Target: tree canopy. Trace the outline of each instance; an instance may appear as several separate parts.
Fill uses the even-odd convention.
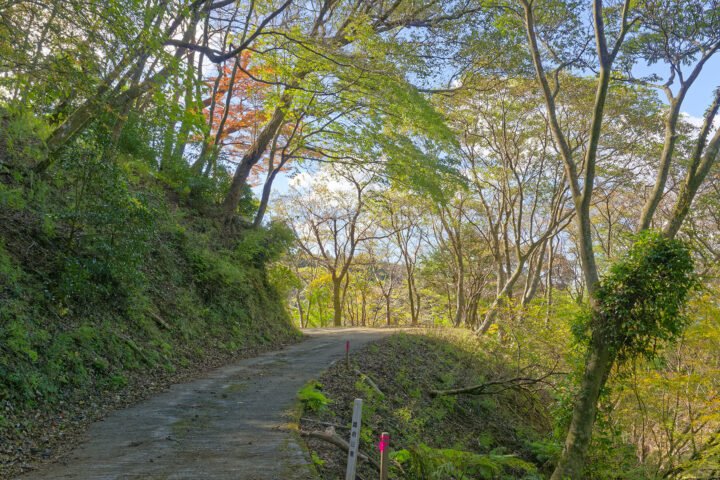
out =
[[[603,466],[632,464],[650,479],[715,475],[720,467],[720,418],[715,387],[698,396],[718,372],[697,360],[717,366],[720,336],[717,272],[720,255],[719,84],[700,93],[698,86],[720,54],[720,3],[716,0],[389,0],[109,0],[104,2],[0,0],[0,207],[28,213],[64,244],[56,260],[71,276],[110,292],[113,285],[139,285],[142,258],[152,242],[156,196],[193,213],[228,259],[205,282],[242,278],[242,266],[265,271],[263,281],[281,293],[298,326],[437,325],[468,328],[480,339],[517,352],[517,367],[549,368],[551,358],[569,371],[567,382],[554,382],[557,425],[549,479],[606,478]],[[65,311],[78,299],[78,286],[49,279],[48,296]],[[707,110],[696,118],[683,112],[690,96],[705,95]],[[669,408],[661,384],[685,400]],[[621,459],[604,441],[633,448]],[[201,270],[206,260],[195,254],[192,267]],[[558,345],[540,344],[556,335]]]

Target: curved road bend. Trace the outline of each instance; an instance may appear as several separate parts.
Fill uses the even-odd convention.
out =
[[[188,383],[174,385],[165,392],[130,408],[111,413],[105,420],[90,425],[84,442],[60,462],[44,465],[39,470],[21,477],[28,480],[53,479],[93,480],[128,479],[160,480],[179,479],[248,480],[315,479],[310,461],[296,434],[281,427],[289,421],[287,412],[293,408],[298,390],[304,383],[316,377],[334,361],[344,357],[346,339],[350,340],[352,350],[390,334],[394,330],[372,329],[312,329],[304,331],[306,339],[282,350],[266,353],[211,371],[203,378]]]

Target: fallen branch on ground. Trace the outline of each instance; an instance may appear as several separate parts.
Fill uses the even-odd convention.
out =
[[[314,423],[319,424],[330,426],[337,428],[350,429],[350,427],[333,423],[329,422],[326,422],[314,419],[307,417],[302,417],[301,420]]]
[[[378,394],[383,395],[384,395],[375,382],[367,375],[363,373],[358,369],[354,368],[355,373],[361,376]]]
[[[157,314],[150,310],[149,312],[151,316],[155,319],[157,323],[163,327],[168,330],[172,330],[172,327],[166,322]]]
[[[547,382],[544,381],[552,375],[556,374],[554,370],[538,378],[526,377],[517,377],[509,379],[492,381],[476,385],[445,390],[429,390],[430,396],[467,394],[470,395],[495,395],[511,389],[520,390],[526,390],[529,386]]]
[[[301,435],[321,440],[334,445],[345,451],[347,453],[349,450],[349,444],[343,439],[333,434],[319,431],[308,431],[300,430]],[[358,450],[358,458],[363,461],[368,462],[375,466],[379,472],[380,467],[379,463],[372,458]]]

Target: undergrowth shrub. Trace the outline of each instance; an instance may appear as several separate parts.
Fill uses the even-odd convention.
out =
[[[310,381],[297,392],[297,397],[308,411],[315,412],[319,412],[326,411],[329,404],[333,401],[327,397],[319,390],[322,388],[322,384],[316,381]]]
[[[142,290],[145,279],[139,267],[149,251],[151,238],[161,215],[159,203],[151,191],[131,188],[124,168],[95,145],[78,145],[65,151],[60,171],[56,173],[62,182],[62,207],[50,214],[55,221],[56,241],[62,245],[62,253],[58,256],[57,285],[58,301],[65,303],[86,303],[111,297],[130,300]]]
[[[536,468],[531,464],[511,455],[493,454],[480,454],[448,448],[433,448],[423,444],[419,444],[395,452],[394,460],[407,466],[407,477],[413,480],[451,480],[491,479],[500,478],[507,478],[538,479],[543,478],[535,475]]]

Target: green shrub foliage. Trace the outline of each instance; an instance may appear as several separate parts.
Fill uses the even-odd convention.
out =
[[[632,246],[622,259],[614,265],[608,275],[603,278],[596,294],[597,306],[592,317],[597,324],[594,330],[609,343],[620,361],[640,355],[650,359],[656,355],[660,343],[670,341],[679,336],[686,324],[683,308],[693,288],[698,285],[691,252],[687,244],[681,240],[665,238],[655,231],[647,231],[637,235]]]
[[[43,140],[47,127],[34,115],[0,109],[0,289],[0,399],[10,419],[29,409],[71,403],[90,394],[118,390],[155,368],[168,371],[273,341],[285,341],[296,334],[283,307],[282,298],[269,281],[265,267],[284,254],[293,237],[282,225],[229,230],[210,215],[227,184],[227,176],[197,178],[179,162],[160,169],[152,125],[132,114],[116,146],[111,141],[103,118],[59,152],[52,166],[43,176],[32,175],[31,170],[43,156]],[[255,201],[249,191],[238,210],[238,216],[254,216]]]

